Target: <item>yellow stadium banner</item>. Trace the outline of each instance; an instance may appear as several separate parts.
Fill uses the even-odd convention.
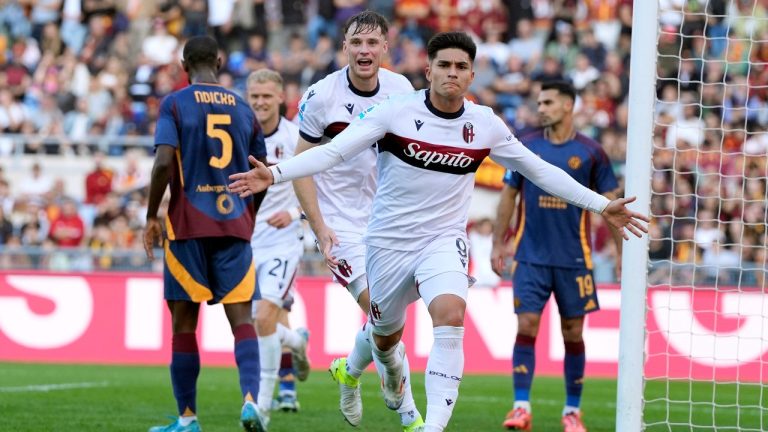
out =
[[[490,158],[486,157],[482,162],[476,173],[475,184],[477,186],[497,190],[501,190],[503,186],[503,177],[506,169],[494,162]]]

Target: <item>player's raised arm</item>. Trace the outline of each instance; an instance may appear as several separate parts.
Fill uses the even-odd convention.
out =
[[[649,222],[647,216],[630,210],[625,205],[634,201],[635,197],[611,200],[583,186],[560,169],[542,160],[520,143],[513,135],[509,134],[504,140],[503,144],[498,146],[492,150],[490,157],[498,163],[508,168],[519,172],[547,192],[572,204],[602,215],[608,223],[615,227],[626,240],[630,238],[623,229],[627,229],[634,235],[638,237],[648,230],[641,222]]]
[[[238,173],[228,176],[232,183],[228,186],[232,192],[237,193],[243,198],[264,190],[271,184],[294,180],[316,174],[346,160],[367,149],[386,134],[389,118],[389,109],[390,103],[383,103],[375,110],[373,106],[365,113],[363,113],[342,132],[327,144],[310,149],[284,162],[268,167],[254,158],[248,158],[255,167],[247,172]]]
[[[258,213],[258,211],[267,193],[266,189],[262,190],[264,191],[253,193],[252,205],[254,210],[254,214]],[[252,156],[249,156],[249,161],[251,157],[255,159],[260,163],[265,166],[267,165],[267,161],[266,156],[263,156],[256,158]]]

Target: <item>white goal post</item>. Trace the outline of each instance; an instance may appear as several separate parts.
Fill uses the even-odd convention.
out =
[[[623,243],[621,302],[616,431],[768,431],[768,242],[768,3],[764,0],[634,0],[629,87],[625,195],[638,197],[631,209],[650,215],[649,235]]]
[[[647,215],[650,208],[650,182],[652,150],[653,114],[655,95],[658,19],[658,4],[656,0],[634,0],[630,68],[629,103],[625,184],[625,196],[637,196],[637,201],[630,207]],[[648,236],[623,242],[619,350],[617,394],[616,431],[626,432],[640,431],[642,427],[644,347],[645,337],[645,302],[647,283],[648,249]]]

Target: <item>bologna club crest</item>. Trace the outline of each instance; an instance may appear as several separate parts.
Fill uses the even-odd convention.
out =
[[[352,273],[352,269],[350,264],[344,259],[340,259],[337,267],[339,272],[343,277],[348,278],[350,277]]]
[[[465,124],[463,128],[463,132],[462,133],[464,141],[469,144],[473,141],[475,135],[474,131],[473,126],[470,122],[465,123]]]
[[[379,306],[376,302],[372,301],[370,303],[370,313],[371,317],[375,320],[381,320],[382,315],[381,314]]]

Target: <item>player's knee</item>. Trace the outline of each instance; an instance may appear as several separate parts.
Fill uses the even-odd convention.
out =
[[[582,340],[583,332],[583,319],[579,318],[580,319],[561,319],[561,329],[564,341],[567,342],[578,342]]]
[[[388,335],[382,335],[372,332],[373,340],[375,345],[378,350],[385,351],[390,349],[399,343],[401,339],[403,332],[403,327],[401,329],[392,334]]]
[[[535,337],[537,336],[540,320],[540,316],[536,314],[523,313],[518,315],[518,333],[526,336]]]
[[[433,327],[443,326],[460,327],[464,327],[464,318],[465,312],[464,308],[443,308],[435,311],[432,315]]]
[[[466,303],[463,298],[452,294],[442,294],[432,299],[428,306],[428,310],[431,316],[434,327],[441,326],[463,327],[464,323],[464,318]]]
[[[259,335],[265,336],[274,333],[276,329],[276,325],[280,315],[281,308],[268,300],[259,300],[256,305],[254,320],[254,324]]]

